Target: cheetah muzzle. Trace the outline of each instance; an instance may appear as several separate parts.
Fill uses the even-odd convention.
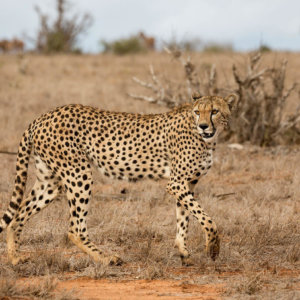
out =
[[[213,96],[193,96],[193,102],[176,108],[166,113],[145,115],[104,111],[99,109],[80,105],[69,105],[58,108],[45,114],[33,121],[23,135],[18,150],[15,183],[10,203],[0,222],[0,232],[7,227],[7,249],[9,259],[14,265],[23,260],[23,256],[19,254],[20,236],[24,226],[30,218],[63,194],[66,195],[70,211],[68,236],[71,241],[95,260],[104,264],[121,264],[122,260],[118,256],[105,254],[89,238],[86,222],[93,183],[92,176],[92,164],[104,175],[114,178],[135,181],[147,178],[156,180],[164,178],[168,179],[167,191],[176,198],[177,229],[175,243],[178,248],[183,264],[189,265],[190,261],[186,243],[190,215],[196,218],[205,234],[207,253],[214,261],[219,254],[220,240],[216,224],[194,198],[194,189],[199,179],[207,173],[211,166],[216,145],[216,138],[227,125],[233,106],[237,99],[234,94],[224,98]],[[23,199],[27,178],[28,164],[32,152],[35,162],[37,179],[30,193]]]
[[[213,138],[216,132],[215,130],[211,133],[202,132],[201,135],[203,139],[209,139]]]

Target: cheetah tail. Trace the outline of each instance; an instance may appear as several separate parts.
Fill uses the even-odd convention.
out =
[[[27,178],[28,165],[31,151],[32,147],[31,138],[30,139],[29,129],[24,132],[18,150],[16,167],[16,171],[15,184],[11,200],[8,208],[0,220],[0,233],[9,225],[20,205],[22,201],[25,189]]]

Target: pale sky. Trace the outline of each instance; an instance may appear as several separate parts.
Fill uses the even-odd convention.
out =
[[[249,50],[257,48],[261,43],[268,45],[273,49],[283,50],[300,51],[300,0],[146,0],[72,0],[74,5],[72,12],[78,13],[87,12],[93,16],[94,22],[87,34],[81,38],[79,46],[88,52],[96,52],[100,50],[99,41],[103,39],[110,40],[131,35],[141,31],[156,37],[160,41],[169,40],[174,35],[179,39],[199,38],[204,41],[231,43],[236,50]],[[0,0],[0,39],[15,37],[21,37],[25,33],[29,36],[35,37],[38,27],[38,18],[33,5],[39,5],[43,12],[46,12],[53,16],[56,0]]]

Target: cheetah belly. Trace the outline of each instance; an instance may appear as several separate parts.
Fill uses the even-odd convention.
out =
[[[142,155],[134,155],[125,159],[123,156],[116,155],[112,157],[105,157],[105,159],[92,159],[97,167],[98,171],[108,177],[115,178],[122,180],[135,181],[146,178],[157,180],[163,178],[169,178],[170,174],[170,167],[168,161],[159,156],[150,157]]]

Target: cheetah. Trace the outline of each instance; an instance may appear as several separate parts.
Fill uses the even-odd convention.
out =
[[[232,94],[224,98],[215,96],[201,96],[194,94],[191,103],[178,107],[166,113],[144,115],[128,113],[104,111],[97,108],[75,104],[63,106],[45,114],[33,121],[23,135],[18,150],[15,183],[10,203],[0,222],[0,233],[7,227],[7,251],[10,262],[14,265],[27,259],[19,250],[21,232],[26,222],[32,217],[61,195],[66,195],[70,211],[68,236],[71,241],[96,261],[105,264],[119,264],[123,261],[117,256],[111,256],[99,249],[89,238],[86,221],[93,183],[91,167],[93,165],[106,176],[134,181],[146,178],[157,180],[163,178],[168,178],[167,191],[176,198],[177,227],[175,244],[178,248],[183,266],[189,263],[189,253],[186,246],[189,218],[190,214],[197,219],[206,237],[206,249],[208,256],[215,260],[219,253],[220,241],[216,224],[195,199],[193,191],[200,177],[205,175],[211,167],[216,144],[216,138],[227,125],[232,110],[237,99],[236,95]],[[30,193],[24,198],[24,194],[27,177],[29,159],[32,151],[36,168],[36,180]]]

